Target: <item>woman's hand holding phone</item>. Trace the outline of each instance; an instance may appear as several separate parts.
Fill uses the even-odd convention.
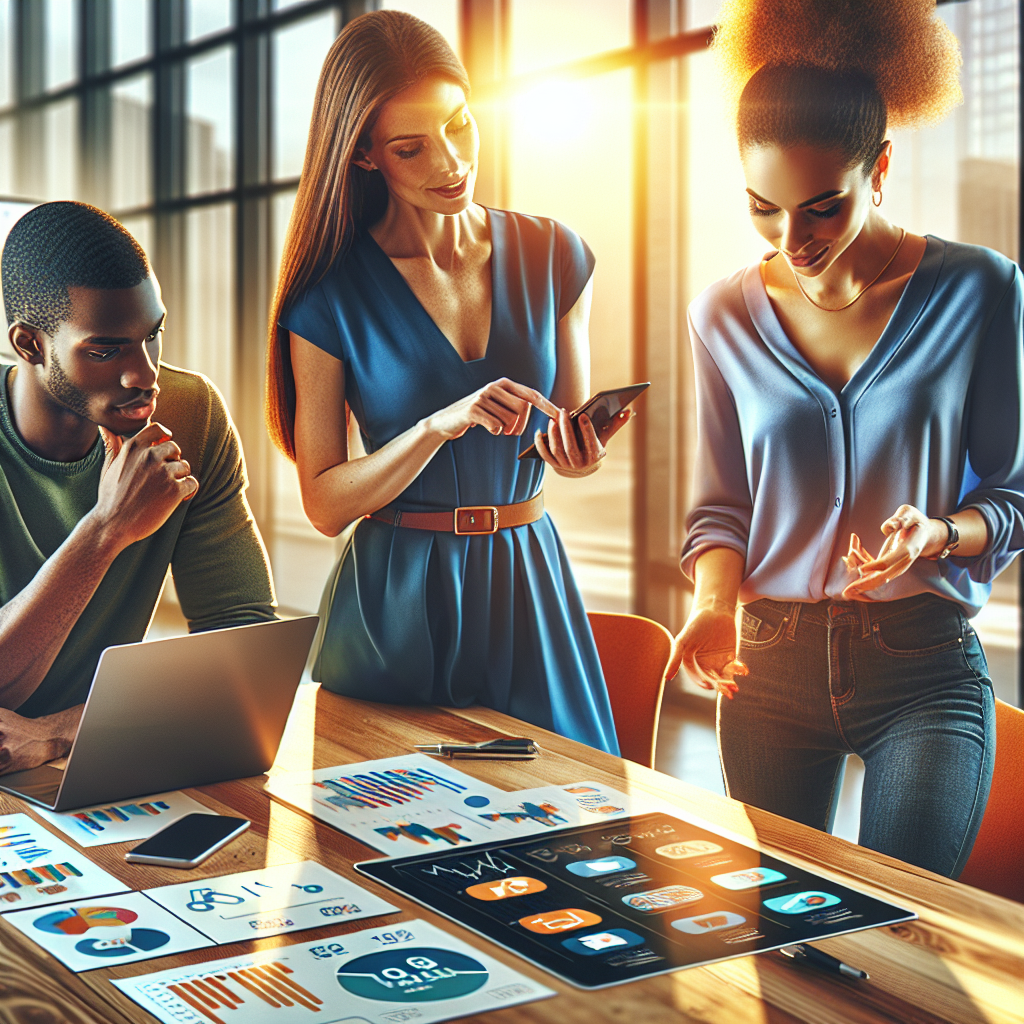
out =
[[[560,409],[557,417],[550,418],[547,432],[536,431],[534,442],[538,455],[560,475],[570,477],[583,477],[595,472],[606,453],[605,443],[633,417],[632,409],[623,409],[604,424],[598,434],[590,418],[583,412],[575,419],[575,427],[568,410]]]

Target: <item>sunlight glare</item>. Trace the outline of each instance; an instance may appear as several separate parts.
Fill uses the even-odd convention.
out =
[[[563,145],[580,139],[589,131],[596,115],[596,106],[593,95],[584,82],[558,80],[542,83],[514,97],[512,103],[514,115],[524,136],[544,145]]]

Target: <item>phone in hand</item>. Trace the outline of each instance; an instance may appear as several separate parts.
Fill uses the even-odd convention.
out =
[[[202,813],[191,813],[173,822],[125,854],[125,860],[129,862],[181,868],[194,868],[247,829],[251,824],[249,820],[234,817]]]
[[[597,393],[570,415],[578,441],[582,445],[582,439],[577,421],[580,415],[586,414],[592,422],[595,432],[600,440],[604,429],[610,425],[615,416],[626,408],[650,386],[650,381],[621,388],[605,390]],[[518,459],[541,458],[535,446],[532,444],[518,456]]]

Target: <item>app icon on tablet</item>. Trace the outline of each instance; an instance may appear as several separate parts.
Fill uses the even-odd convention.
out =
[[[580,877],[595,877],[632,869],[636,867],[636,862],[626,857],[620,856],[611,856],[593,860],[572,862],[566,865],[567,870],[571,873]]]
[[[743,890],[757,887],[785,880],[786,876],[775,869],[761,867],[742,870],[711,876],[711,881],[724,888],[731,890]]]
[[[841,902],[840,898],[832,894],[819,891],[804,891],[792,895],[776,897],[765,901],[765,906],[780,913],[789,914],[800,914],[835,905]]]
[[[737,926],[746,922],[746,918],[736,913],[727,911],[717,911],[692,917],[678,919],[671,922],[672,927],[687,934],[703,934]]]
[[[469,887],[465,890],[467,895],[479,900],[488,901],[499,900],[544,891],[547,887],[545,883],[537,879],[526,876],[512,876],[497,881],[477,884]]]
[[[526,929],[539,934],[550,934],[573,930],[581,927],[600,924],[602,920],[600,916],[585,910],[573,908],[546,912],[521,918],[518,923]]]
[[[629,930],[616,928],[601,932],[593,933],[576,938],[568,938],[562,941],[562,945],[571,952],[585,956],[593,956],[613,949],[622,950],[641,945],[644,941],[643,937]]]
[[[696,839],[672,843],[657,848],[655,853],[669,859],[686,859],[699,856],[722,852],[722,846],[707,840]]]
[[[622,902],[632,909],[641,911],[645,913],[660,913],[695,902],[703,898],[704,894],[698,889],[681,885],[671,885],[622,897]]]

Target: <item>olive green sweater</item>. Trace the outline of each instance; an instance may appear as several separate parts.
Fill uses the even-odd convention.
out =
[[[244,495],[247,484],[240,442],[220,395],[204,376],[162,364],[156,419],[170,429],[200,485],[195,497],[181,504],[156,533],[128,547],[115,559],[69,635],[48,674],[17,712],[30,717],[46,715],[84,702],[101,653],[108,646],[140,641],[147,631],[170,566],[180,603],[191,632],[272,620],[275,601],[267,556]],[[7,376],[12,367],[0,365],[0,606],[26,587],[79,521],[96,503],[104,450],[100,438],[83,460],[68,463],[45,460],[28,449],[15,430],[8,402]]]

